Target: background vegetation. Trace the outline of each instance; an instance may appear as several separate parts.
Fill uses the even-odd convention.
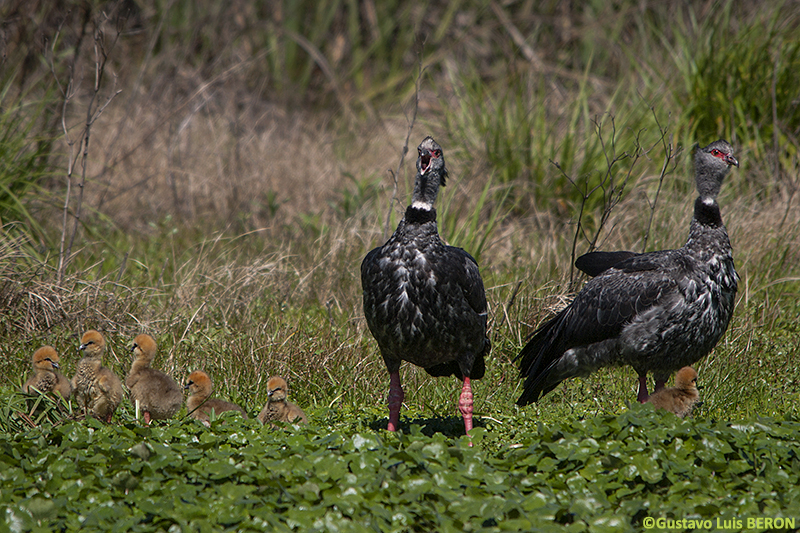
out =
[[[159,342],[158,365],[179,379],[198,367],[213,375],[218,393],[257,413],[264,401],[267,377],[282,373],[290,383],[293,399],[310,413],[313,427],[299,437],[313,442],[333,429],[346,440],[357,430],[384,444],[386,371],[363,319],[358,266],[368,250],[382,243],[401,217],[413,184],[413,148],[428,133],[444,146],[451,177],[439,200],[440,232],[479,259],[487,290],[493,346],[486,378],[474,385],[484,451],[508,462],[509,445],[557,432],[553,425],[603,417],[624,421],[637,382],[631,369],[610,370],[564,384],[533,407],[519,409],[513,404],[520,391],[513,360],[528,332],[567,300],[582,282],[571,266],[575,256],[593,248],[649,250],[682,245],[694,197],[690,147],[722,137],[731,141],[742,166],[731,173],[720,198],[741,280],[735,315],[724,340],[698,367],[704,404],[694,420],[711,428],[765,416],[794,421],[800,396],[800,299],[800,211],[797,207],[800,163],[800,4],[617,2],[304,2],[121,1],[108,3],[10,0],[0,6],[0,222],[0,397],[5,403],[2,429],[6,439],[54,438],[46,426],[69,419],[68,408],[50,405],[41,420],[18,416],[32,407],[14,392],[25,379],[33,350],[46,343],[56,346],[68,376],[75,367],[79,334],[88,327],[103,330],[110,344],[107,364],[122,376],[129,368],[128,347],[137,332],[151,332]],[[431,379],[417,368],[403,367],[407,416],[424,430],[418,438],[454,445],[462,427],[455,411],[456,381]],[[126,401],[118,418],[132,432],[132,410]],[[574,509],[551,518],[579,527]],[[641,512],[623,510],[628,526],[640,524]],[[183,422],[175,428],[178,442],[193,431]]]

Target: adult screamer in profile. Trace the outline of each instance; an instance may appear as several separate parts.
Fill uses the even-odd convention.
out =
[[[566,379],[590,374],[601,367],[631,365],[639,378],[638,401],[644,402],[648,400],[647,373],[653,372],[657,391],[661,389],[671,373],[685,366],[693,365],[711,351],[726,330],[732,314],[737,285],[731,246],[716,199],[730,166],[739,166],[731,147],[724,139],[694,150],[695,176],[698,194],[687,240],[683,248],[637,254],[598,268],[598,275],[587,282],[571,304],[539,328],[519,354],[521,377],[525,378],[524,391],[517,403],[522,406],[536,401]]]
[[[458,404],[468,434],[472,426],[473,398],[470,380],[483,378],[485,370],[484,357],[489,353],[491,345],[487,335],[487,305],[483,283],[476,260],[463,249],[444,244],[438,233],[434,204],[440,185],[444,187],[447,174],[442,148],[430,137],[426,137],[418,147],[417,172],[412,202],[391,238],[383,245],[368,253],[361,265],[364,312],[368,326],[376,340],[390,376],[388,431],[396,431],[399,426],[399,413],[404,397],[399,372],[401,361],[407,361],[422,367],[432,376],[455,376],[464,381]]]

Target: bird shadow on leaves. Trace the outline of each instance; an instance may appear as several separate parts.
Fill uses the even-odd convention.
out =
[[[400,423],[400,430],[406,432],[414,432],[412,426],[418,426],[420,433],[429,437],[439,433],[447,437],[457,438],[465,435],[464,422],[462,417],[458,416],[436,416],[431,418],[401,418]],[[368,423],[369,427],[373,430],[386,430],[388,425],[388,418],[379,418]],[[485,423],[478,417],[473,417],[473,423],[475,428],[481,428],[485,427]]]

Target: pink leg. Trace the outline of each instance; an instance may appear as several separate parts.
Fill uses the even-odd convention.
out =
[[[473,415],[473,394],[471,389],[470,378],[465,376],[462,389],[459,399],[458,406],[463,418],[466,432],[468,435],[473,426],[472,413]]]
[[[655,383],[655,387],[654,392],[657,392],[664,388],[665,384],[665,381],[663,380],[656,380]]]
[[[149,426],[151,420],[149,411],[145,411],[143,412],[143,416],[145,423],[145,424]]]
[[[399,427],[399,417],[400,411],[404,398],[404,394],[400,380],[399,372],[390,373],[390,388],[388,400],[389,410],[389,420],[387,430],[390,431],[396,431]]]
[[[639,385],[637,399],[640,403],[644,403],[648,401],[649,395],[647,388],[647,379],[646,374],[638,377]]]

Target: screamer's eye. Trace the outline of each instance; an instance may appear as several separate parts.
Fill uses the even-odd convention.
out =
[[[711,152],[712,155],[716,157],[718,157],[722,156],[722,155],[721,151],[717,149],[713,149]]]

